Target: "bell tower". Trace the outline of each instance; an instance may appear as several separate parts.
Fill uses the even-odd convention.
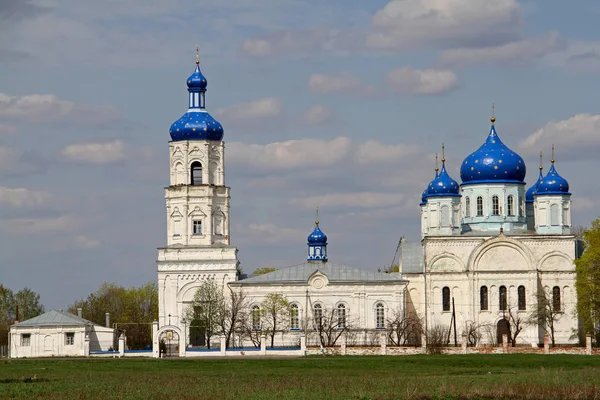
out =
[[[170,126],[169,155],[170,181],[165,190],[167,225],[166,247],[158,248],[159,326],[172,325],[184,330],[184,319],[189,304],[203,280],[212,279],[224,286],[229,281],[236,280],[238,267],[237,248],[230,246],[230,188],[224,183],[224,157],[223,126],[206,111],[207,80],[201,71],[198,53],[196,48],[196,66],[191,76],[187,79],[188,93],[188,111]]]

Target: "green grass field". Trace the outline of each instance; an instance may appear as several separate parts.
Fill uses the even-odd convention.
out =
[[[178,359],[162,360],[140,359],[4,360],[0,360],[0,398],[89,399],[307,399],[569,399],[600,399],[600,357],[560,355],[474,355],[351,357],[319,357],[292,359],[220,359],[202,360]]]

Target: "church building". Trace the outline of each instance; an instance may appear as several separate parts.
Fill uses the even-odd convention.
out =
[[[466,158],[461,167],[461,185],[449,176],[443,154],[441,168],[423,193],[421,205],[422,243],[403,254],[400,273],[377,272],[330,263],[327,256],[327,237],[321,229],[317,215],[313,232],[308,236],[306,261],[262,275],[247,277],[239,272],[238,250],[230,242],[230,188],[224,183],[225,151],[223,126],[206,111],[207,82],[197,57],[195,70],[187,80],[188,108],[185,114],[171,125],[169,148],[170,183],[165,189],[167,220],[167,242],[158,255],[159,319],[154,328],[154,346],[165,337],[180,344],[180,356],[190,344],[189,321],[184,320],[197,290],[205,280],[213,280],[226,291],[234,290],[246,292],[254,329],[261,330],[258,309],[269,293],[285,295],[290,305],[286,331],[280,335],[279,344],[293,344],[328,315],[334,316],[337,327],[384,332],[391,317],[405,318],[410,312],[423,320],[426,327],[455,325],[460,333],[470,324],[493,329],[492,336],[511,331],[510,315],[526,318],[543,296],[548,296],[558,315],[555,323],[556,343],[569,343],[576,328],[574,279],[575,238],[570,233],[570,195],[567,181],[558,175],[553,160],[549,172],[543,175],[526,191],[524,179],[526,171],[524,160],[502,143],[496,131],[493,117],[490,133],[481,147]],[[520,335],[518,341],[535,345],[543,340],[543,327],[528,325]]]

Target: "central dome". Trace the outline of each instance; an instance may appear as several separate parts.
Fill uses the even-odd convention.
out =
[[[517,183],[524,184],[524,180],[526,173],[526,168],[523,159],[516,153],[503,144],[495,130],[493,123],[490,132],[484,144],[478,149],[467,157],[462,163],[460,171],[461,179],[463,184],[486,183]]]

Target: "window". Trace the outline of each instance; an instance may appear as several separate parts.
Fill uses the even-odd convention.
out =
[[[559,224],[559,208],[557,204],[552,204],[550,208],[551,223],[551,226],[558,226]]]
[[[443,311],[450,311],[450,291],[449,287],[444,287],[442,290],[442,299]]]
[[[28,334],[22,334],[21,337],[21,346],[24,347],[28,347],[30,346],[30,342],[31,334],[27,333]]]
[[[191,168],[191,184],[194,185],[202,185],[202,167],[201,163],[196,161],[192,163]]]
[[[385,327],[385,316],[384,305],[381,303],[377,303],[376,306],[376,329],[384,329]]]
[[[492,214],[496,216],[500,214],[499,211],[499,197],[495,195],[492,198]]]
[[[469,218],[470,216],[470,198],[468,197],[466,197],[465,202],[465,217]]]
[[[513,195],[509,195],[507,199],[507,209],[509,217],[514,215],[514,199]]]
[[[66,333],[65,334],[65,345],[74,345],[74,339],[75,333],[73,332],[68,332]]]
[[[556,312],[560,312],[561,310],[561,296],[560,289],[557,285],[553,287],[552,296],[552,301],[553,311]]]
[[[518,310],[526,310],[526,291],[525,287],[522,285],[518,287]]]
[[[202,235],[202,221],[198,220],[194,220],[193,223],[193,235]]]
[[[477,216],[483,216],[483,198],[480,196],[478,196],[477,199]]]
[[[261,329],[261,325],[260,310],[259,306],[255,305],[253,305],[251,310],[252,322],[252,329],[255,331],[260,331]]]
[[[449,207],[447,206],[442,206],[441,211],[441,226],[444,227],[449,227],[450,225],[450,214]]]
[[[297,304],[292,304],[290,308],[290,326],[292,330],[296,330],[299,329],[299,309]]]
[[[488,309],[488,290],[487,286],[481,286],[480,291],[480,310],[485,311],[489,310]]]
[[[507,290],[505,286],[500,286],[499,291],[499,307],[501,311],[506,311],[507,309]]]
[[[338,329],[340,329],[345,328],[346,324],[346,308],[344,304],[339,304],[337,307],[337,321]]]
[[[322,325],[323,311],[321,304],[315,304],[313,307],[313,313],[315,324],[318,329],[320,329]]]

